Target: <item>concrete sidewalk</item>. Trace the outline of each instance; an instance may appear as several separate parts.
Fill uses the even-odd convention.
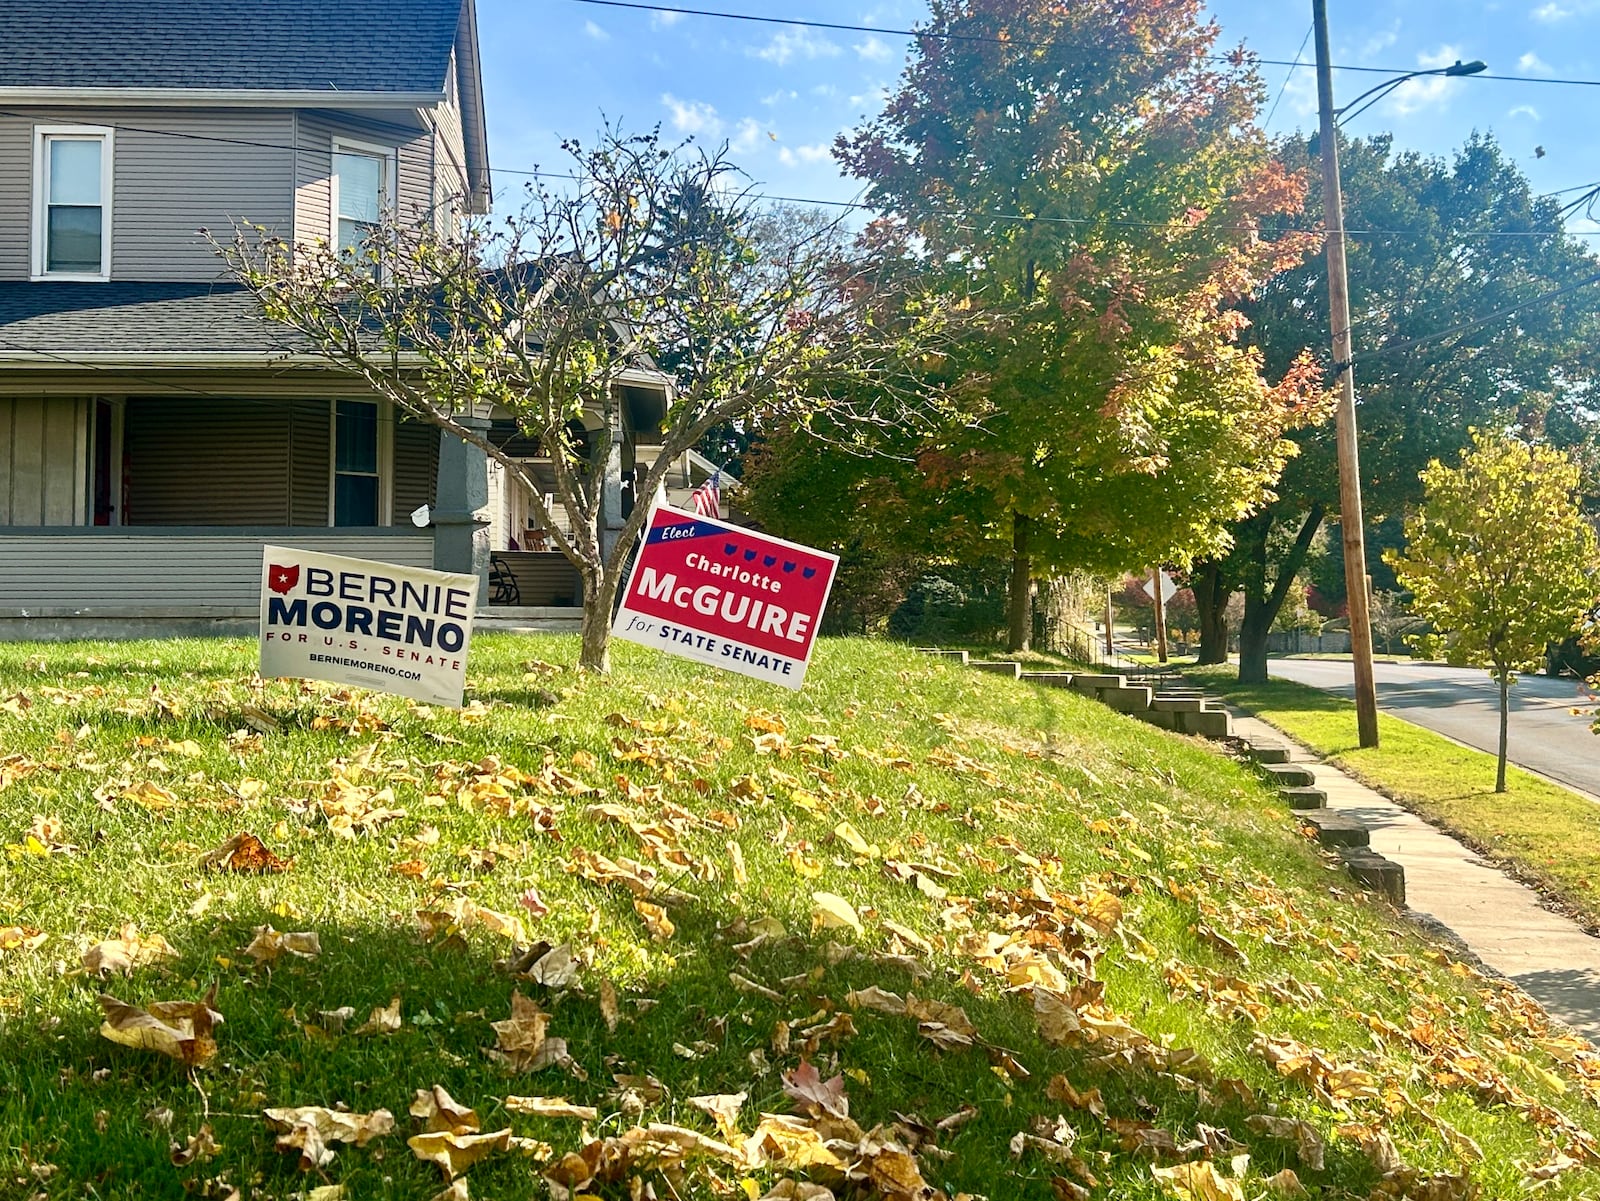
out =
[[[1279,741],[1291,747],[1292,760],[1311,768],[1330,808],[1345,811],[1370,827],[1372,849],[1404,866],[1408,905],[1443,924],[1488,966],[1517,983],[1553,1016],[1600,1045],[1600,940],[1585,933],[1577,924],[1544,908],[1536,893],[1478,857],[1472,850],[1391,801],[1319,759],[1267,723],[1233,709],[1233,729],[1241,736]]]

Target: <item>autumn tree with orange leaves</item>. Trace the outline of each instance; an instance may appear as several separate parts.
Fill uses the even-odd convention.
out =
[[[936,0],[899,84],[880,115],[838,141],[836,155],[865,184],[867,203],[923,250],[928,268],[974,317],[971,337],[931,368],[957,399],[952,418],[932,436],[902,439],[899,467],[868,458],[843,468],[861,478],[861,495],[888,499],[863,520],[893,519],[897,535],[953,556],[1009,548],[1011,562],[1010,645],[1027,647],[1029,581],[1067,567],[1120,569],[1188,559],[1226,546],[1228,525],[1261,504],[1290,450],[1283,431],[1321,412],[1321,384],[1308,363],[1268,384],[1258,354],[1238,341],[1243,320],[1233,306],[1273,274],[1299,262],[1314,245],[1307,234],[1267,235],[1261,222],[1300,210],[1302,183],[1276,163],[1255,123],[1263,86],[1242,54],[1216,59],[1217,26],[1202,22],[1200,0]],[[849,430],[833,430],[833,440],[778,439],[757,474],[774,492],[801,487]]]

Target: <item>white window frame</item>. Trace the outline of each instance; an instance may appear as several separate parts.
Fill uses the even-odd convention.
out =
[[[31,280],[36,281],[108,282],[111,276],[113,212],[114,132],[112,127],[92,125],[36,125],[34,129],[33,152],[33,222],[31,244]],[[49,177],[48,146],[51,138],[59,138],[101,141],[101,208],[102,212],[101,269],[98,273],[47,271]]]
[[[380,217],[389,217],[397,211],[398,175],[397,150],[395,146],[365,141],[336,134],[331,140],[329,182],[330,187],[329,228],[329,244],[336,252],[340,249],[339,238],[340,205],[338,172],[335,168],[333,156],[342,153],[360,154],[381,159],[380,198]]]
[[[329,456],[327,526],[331,528],[362,528],[336,526],[337,470],[338,445],[337,441],[338,419],[338,404],[342,401],[374,404],[376,408],[377,438],[378,524],[384,528],[393,524],[394,442],[395,417],[392,402],[360,396],[348,396],[329,400]]]

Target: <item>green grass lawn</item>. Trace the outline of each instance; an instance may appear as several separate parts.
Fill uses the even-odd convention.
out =
[[[1452,962],[1326,860],[1249,771],[1199,745],[1140,725],[1067,691],[1037,689],[863,640],[826,640],[799,696],[620,644],[609,680],[574,674],[575,639],[485,636],[473,647],[469,708],[458,713],[322,685],[254,679],[254,644],[235,641],[0,646],[0,1198],[466,1198],[424,1154],[484,1157],[463,1175],[473,1198],[817,1198],[800,1180],[851,1198],[1254,1198],[1295,1195],[1286,1170],[1314,1197],[1576,1198],[1600,1195],[1600,1058],[1552,1032],[1520,996]],[[225,863],[207,853],[246,832],[261,839]]]
[[[1346,771],[1472,843],[1567,905],[1591,927],[1600,927],[1600,811],[1592,800],[1528,772],[1508,766],[1507,793],[1494,794],[1496,756],[1467,747],[1401,719],[1379,713],[1379,748],[1358,747],[1354,702],[1292,681],[1270,681],[1263,685],[1240,685],[1234,668],[1185,669],[1189,677],[1257,714]]]

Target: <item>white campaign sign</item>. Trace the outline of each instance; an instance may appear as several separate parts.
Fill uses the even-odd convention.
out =
[[[261,601],[261,676],[312,678],[389,692],[433,704],[460,708],[479,580],[475,577],[268,545],[264,549]]]

